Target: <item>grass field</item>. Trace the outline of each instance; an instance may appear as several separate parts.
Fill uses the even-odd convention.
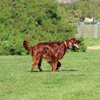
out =
[[[100,46],[100,38],[84,38],[85,45],[88,46]]]
[[[86,50],[88,51],[84,53],[82,52],[78,53],[74,52],[66,53],[66,54],[62,60],[61,59],[62,67],[56,72],[52,72],[51,69],[50,65],[44,59],[42,62],[42,67],[44,71],[45,72],[38,72],[37,65],[32,73],[30,73],[31,66],[33,62],[31,56],[0,56],[0,100],[100,100],[100,50]]]

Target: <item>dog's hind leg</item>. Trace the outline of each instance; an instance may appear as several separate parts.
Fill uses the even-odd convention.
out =
[[[40,62],[39,58],[35,59],[37,58],[33,58],[34,62],[32,65],[31,69],[31,73],[32,72],[36,64],[37,65],[38,64],[39,66],[39,60]],[[40,65],[41,65],[41,64],[40,63]]]
[[[32,73],[34,68],[36,64],[35,62],[32,64],[31,71]]]
[[[38,65],[39,70],[42,72],[41,63],[41,58],[42,60],[41,56],[41,52],[35,52],[35,50],[33,54],[32,52],[33,56],[32,54],[32,58],[34,62],[32,65],[31,69],[31,73],[32,72],[36,64],[37,65]]]
[[[43,72],[41,65],[41,59],[38,64],[38,69],[39,67],[40,72]]]
[[[31,72],[32,72],[36,64],[37,66],[37,64],[40,65],[42,64],[39,64],[39,60],[35,61],[34,61],[33,65],[32,63]],[[41,68],[41,67],[40,66],[40,68]]]

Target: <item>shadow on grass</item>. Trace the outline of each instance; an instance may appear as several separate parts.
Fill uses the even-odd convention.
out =
[[[72,71],[79,71],[75,69],[70,69],[68,70],[58,70],[55,72],[60,72],[67,71],[65,72]],[[54,72],[51,70],[45,70],[42,72]],[[33,70],[32,74],[33,72],[37,72],[35,73],[40,72],[40,71]],[[30,72],[29,70],[28,72]]]

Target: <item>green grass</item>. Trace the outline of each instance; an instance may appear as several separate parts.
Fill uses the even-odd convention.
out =
[[[31,66],[33,62],[31,56],[0,56],[0,100],[99,100],[100,98],[100,50],[87,50],[87,52],[85,53],[81,52],[81,53],[74,52],[66,53],[66,54],[62,60],[61,59],[62,67],[56,72],[52,72],[51,69],[50,65],[44,59],[42,62],[42,67],[44,71],[45,72],[39,72],[39,69],[38,71],[37,66],[35,67],[34,72],[30,73]]]
[[[100,38],[84,38],[84,42],[86,45],[87,46],[100,46]]]

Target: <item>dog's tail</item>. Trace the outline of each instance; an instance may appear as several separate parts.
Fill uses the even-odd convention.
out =
[[[24,40],[23,43],[23,45],[27,51],[28,50],[31,54],[32,52],[32,47],[31,46],[27,46],[29,45],[29,41],[28,40]]]

